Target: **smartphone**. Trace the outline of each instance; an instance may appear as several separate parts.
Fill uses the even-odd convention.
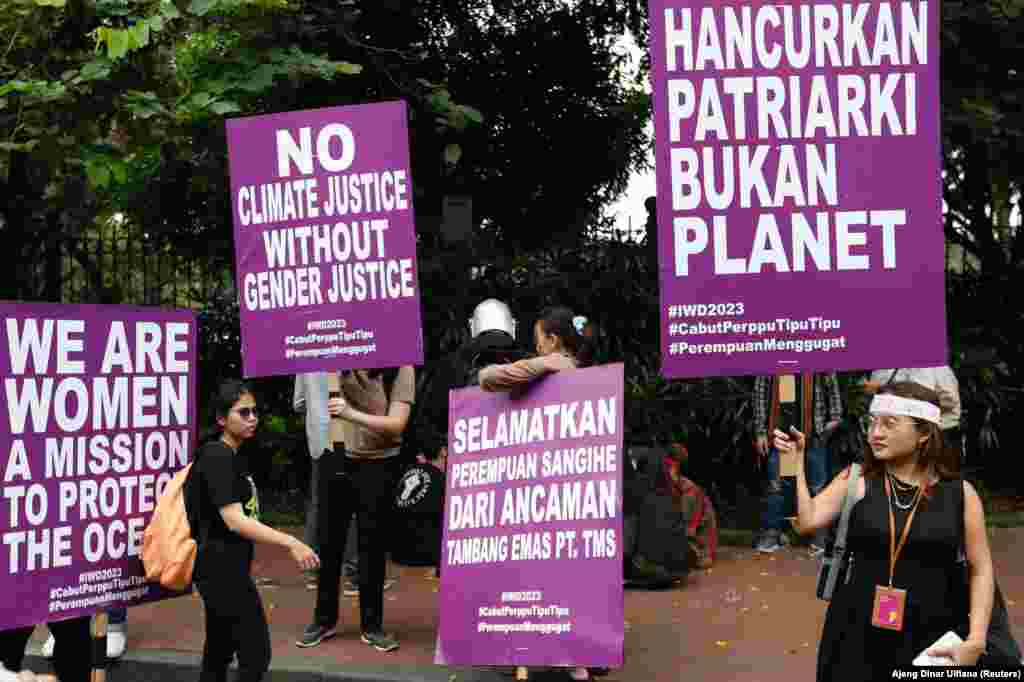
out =
[[[792,403],[780,403],[779,408],[779,414],[776,428],[791,437],[791,427],[800,430],[804,429],[801,423],[800,406],[798,402]]]

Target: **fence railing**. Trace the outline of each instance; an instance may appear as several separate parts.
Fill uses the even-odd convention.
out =
[[[159,239],[127,229],[115,217],[79,238],[63,242],[60,272],[60,299],[66,303],[94,303],[98,302],[181,307],[199,310],[215,297],[232,291],[234,286],[231,263],[202,252],[190,253]]]

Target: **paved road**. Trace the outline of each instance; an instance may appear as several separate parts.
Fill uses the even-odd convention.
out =
[[[813,596],[816,563],[803,548],[792,548],[767,557],[748,549],[725,547],[713,569],[694,575],[685,586],[662,592],[628,591],[626,597],[626,665],[606,679],[643,682],[718,681],[790,682],[813,679],[817,643],[825,605]],[[273,680],[339,679],[358,680],[444,680],[503,679],[497,672],[440,669],[432,664],[437,618],[438,582],[421,569],[400,569],[400,582],[385,595],[385,626],[399,637],[403,647],[390,654],[380,654],[359,642],[357,600],[349,599],[343,607],[340,636],[310,651],[294,648],[294,640],[311,618],[315,593],[308,592],[284,552],[260,546],[257,551],[256,574],[276,580],[276,585],[261,588],[270,618],[274,656]],[[144,679],[192,679],[203,641],[202,603],[196,595],[136,608],[130,612],[129,655],[110,672],[110,682]],[[1024,529],[993,529],[992,542],[998,576],[1008,600],[1011,620],[1019,640],[1024,633]],[[159,665],[176,667],[158,675]],[[43,634],[41,627],[36,634],[36,644]]]

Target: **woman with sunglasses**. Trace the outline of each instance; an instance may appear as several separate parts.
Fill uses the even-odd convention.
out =
[[[818,681],[890,679],[894,667],[908,667],[926,649],[933,656],[950,658],[955,666],[975,665],[985,649],[994,591],[993,570],[981,500],[972,485],[958,477],[958,459],[945,445],[941,429],[939,397],[935,391],[915,383],[897,383],[882,387],[870,406],[869,446],[864,459],[864,475],[856,480],[846,545],[853,557],[848,581],[838,586],[829,605],[818,654]],[[806,533],[830,526],[840,514],[848,487],[849,468],[812,499],[802,466],[806,437],[794,429],[789,435],[776,430],[775,444],[779,451],[797,456],[798,529]],[[957,646],[937,648],[931,646],[949,631],[956,631],[964,641]],[[960,550],[964,551],[969,569],[969,590],[965,590]]]
[[[250,474],[246,456],[238,453],[240,446],[254,435],[258,422],[256,401],[250,388],[242,381],[230,380],[222,384],[214,398],[214,413],[221,437],[204,444],[197,453],[185,487],[186,503],[199,547],[194,572],[195,584],[204,602],[206,618],[206,636],[199,682],[226,682],[229,663],[238,656],[238,682],[260,682],[268,669],[271,656],[269,631],[261,598],[250,574],[255,542],[277,545],[288,550],[301,570],[311,570],[319,567],[319,559],[312,549],[296,538],[261,524],[257,489]]]

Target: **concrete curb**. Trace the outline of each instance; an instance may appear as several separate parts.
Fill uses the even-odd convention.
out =
[[[508,674],[496,669],[467,668],[452,668],[444,666],[375,666],[343,665],[297,657],[275,657],[264,682],[509,682],[513,679],[510,668]],[[200,655],[193,652],[142,649],[131,651],[110,665],[107,672],[107,682],[135,682],[142,679],[148,682],[178,682],[197,679],[199,675]],[[37,648],[30,648],[26,655],[24,667],[35,672],[53,672],[49,660],[40,656]],[[562,682],[569,677],[562,671],[531,671],[531,682]]]

